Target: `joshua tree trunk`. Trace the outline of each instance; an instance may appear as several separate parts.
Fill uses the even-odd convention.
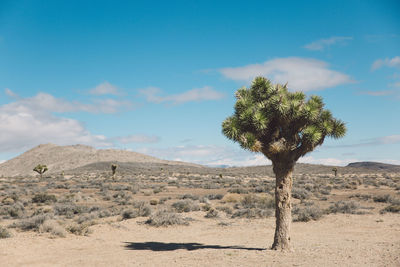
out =
[[[295,162],[291,161],[281,161],[277,162],[273,162],[273,170],[276,176],[275,199],[275,208],[276,226],[275,231],[274,242],[271,249],[279,250],[283,250],[287,251],[291,250],[290,233],[291,223],[292,219],[291,214],[291,201],[292,179],[292,175],[293,169]]]

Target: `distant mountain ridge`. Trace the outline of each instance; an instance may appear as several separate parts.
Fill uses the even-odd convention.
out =
[[[157,158],[131,151],[110,149],[96,149],[92,147],[84,145],[80,145],[60,146],[52,144],[43,144],[31,149],[20,155],[12,159],[0,164],[0,176],[6,177],[32,175],[37,175],[32,169],[39,164],[46,164],[49,169],[48,174],[65,172],[74,173],[100,172],[109,171],[110,164],[117,163],[120,167],[119,172],[131,173],[135,172],[152,171],[155,173],[168,170],[169,172],[182,171],[187,172],[191,169],[196,172],[221,174],[236,173],[252,173],[256,174],[263,173],[273,176],[272,166],[231,167],[222,165],[218,166],[208,167],[191,163],[163,160]],[[318,174],[324,173],[331,174],[333,167],[337,168],[338,172],[343,174],[348,173],[389,172],[396,172],[400,173],[400,165],[395,165],[376,162],[356,162],[348,164],[346,167],[296,163],[295,173]]]
[[[0,176],[36,175],[32,168],[39,164],[43,164],[47,165],[49,169],[48,173],[53,173],[65,171],[78,168],[90,164],[98,162],[124,162],[147,163],[153,163],[186,166],[201,166],[196,164],[181,162],[163,160],[135,152],[122,150],[108,149],[96,149],[90,146],[82,145],[59,146],[54,144],[43,144],[29,150],[22,154],[12,159],[0,164]]]
[[[353,162],[355,163],[350,163],[346,166],[348,167],[357,168],[361,168],[373,170],[379,171],[377,170],[383,171],[385,170],[393,172],[400,172],[400,166],[391,164],[376,162]]]

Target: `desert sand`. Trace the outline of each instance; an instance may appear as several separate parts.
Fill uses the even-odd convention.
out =
[[[339,266],[400,266],[400,216],[396,214],[372,215],[329,215],[318,221],[293,223],[292,232],[293,252],[280,252],[269,249],[274,233],[274,218],[252,220],[244,219],[205,219],[200,211],[190,215],[195,219],[189,226],[160,227],[156,228],[141,224],[143,218],[93,226],[93,233],[88,236],[75,236],[71,235],[66,238],[54,238],[29,232],[19,233],[14,238],[0,240],[0,261],[2,266]],[[222,220],[227,226],[218,225]]]

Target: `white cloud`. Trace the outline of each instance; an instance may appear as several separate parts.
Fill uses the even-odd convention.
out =
[[[391,136],[386,136],[378,138],[372,140],[373,142],[377,142],[379,144],[391,144],[400,143],[400,135],[389,135]]]
[[[400,80],[399,82],[395,82],[389,85],[392,87],[400,88]]]
[[[362,92],[360,93],[368,95],[373,96],[385,96],[392,95],[397,91],[391,90],[385,90],[381,91],[369,91]]]
[[[117,95],[119,94],[118,89],[117,87],[113,85],[106,81],[102,83],[96,86],[96,87],[89,91],[90,94],[97,95],[107,95],[105,94]]]
[[[94,135],[87,131],[81,123],[72,119],[53,116],[50,113],[43,110],[37,110],[26,107],[14,106],[14,108],[2,106],[0,108],[0,149],[2,152],[13,151],[18,151],[25,150],[42,143],[55,143],[60,145],[75,144],[84,144],[96,146],[107,146],[111,145],[103,135]]]
[[[147,101],[150,102],[160,103],[163,100],[162,97],[158,96],[158,95],[161,91],[162,90],[156,87],[149,87],[144,89],[139,90],[140,94],[144,95],[145,96]]]
[[[396,144],[400,143],[400,135],[388,135],[390,136],[386,136],[380,137],[367,139],[365,140],[360,140],[365,142],[360,143],[345,145],[329,146],[325,146],[325,148],[348,148],[357,147],[374,146],[381,145]]]
[[[27,98],[16,98],[14,102],[0,106],[0,151],[4,152],[25,150],[42,143],[55,143],[60,145],[77,144],[85,144],[100,147],[107,147],[112,145],[112,142],[102,135],[95,135],[89,132],[79,121],[72,119],[56,115],[53,113],[59,113],[81,111],[97,113],[112,113],[117,112],[120,107],[129,104],[128,102],[121,102],[110,99],[95,100],[93,104],[86,104],[78,102],[71,102],[56,98],[49,94],[43,93],[39,93],[35,96]],[[8,93],[13,94],[10,89]]]
[[[203,165],[212,166],[252,166],[271,165],[271,161],[266,158],[262,153],[252,153],[238,148],[234,148],[226,146],[206,145],[188,145],[186,146],[180,146],[164,148],[147,148],[137,149],[138,152],[154,156],[162,159],[180,161],[190,162]],[[297,161],[299,163],[317,164],[339,166],[345,166],[353,162],[363,161],[356,158],[316,158],[312,156],[304,156]],[[387,160],[371,160],[373,161],[394,164],[400,164],[400,160],[385,159]],[[400,137],[398,136],[391,136],[386,138],[381,142],[397,142]]]
[[[290,89],[306,91],[317,90],[333,87],[340,85],[354,82],[348,75],[329,69],[327,63],[323,61],[308,58],[291,57],[287,58],[279,58],[267,61],[261,64],[254,64],[241,67],[225,68],[219,70],[226,78],[239,81],[244,81],[249,82],[257,76],[264,76],[269,78],[276,82],[283,84],[287,82]]]
[[[9,88],[5,88],[5,94],[10,97],[13,98],[19,98],[19,96],[11,90]]]
[[[103,99],[96,99],[92,101],[94,102],[88,104],[75,101],[70,102],[63,99],[57,98],[49,94],[45,93],[39,93],[33,97],[23,98],[17,98],[17,101],[9,104],[4,105],[2,108],[5,110],[12,109],[22,111],[26,109],[50,112],[57,112],[61,113],[66,112],[77,112],[81,111],[93,113],[114,113],[118,112],[121,108],[128,108],[132,106],[132,102],[125,100]],[[8,89],[10,91],[7,93],[16,95],[12,91]]]
[[[156,136],[140,135],[130,135],[128,136],[118,137],[114,139],[123,144],[136,143],[155,143],[159,142],[160,138]]]
[[[382,159],[384,160],[379,160],[376,162],[388,163],[386,164],[400,165],[400,160],[386,159]]]
[[[386,40],[399,37],[399,35],[395,34],[378,34],[380,35],[375,34],[371,34],[369,35],[365,35],[364,38],[369,42],[375,43],[378,42],[386,41]]]
[[[323,158],[317,159],[311,156],[304,156],[298,160],[298,163],[318,164],[326,165],[341,166],[345,166],[349,164],[349,163],[356,162],[360,161],[361,160],[353,159],[345,159],[327,158]]]
[[[150,87],[140,90],[140,93],[145,96],[148,102],[159,103],[167,102],[174,104],[181,104],[187,102],[199,101],[210,100],[217,100],[223,98],[223,94],[214,90],[210,87],[206,86],[206,87],[194,89],[178,94],[166,96],[160,96],[161,92],[159,88],[154,87]]]
[[[148,154],[162,159],[183,161],[210,166],[251,166],[272,165],[271,161],[266,158],[262,153],[252,153],[238,148],[238,149],[225,146],[205,145],[193,145],[191,146],[180,146],[161,149],[145,148],[139,149],[138,152]],[[319,164],[328,165],[344,166],[349,163],[359,161],[356,159],[347,159],[325,158],[318,159],[311,156],[306,156],[299,159],[299,163]]]
[[[332,37],[325,39],[321,39],[313,42],[304,46],[304,48],[308,49],[309,50],[317,50],[321,51],[325,49],[325,48],[335,44],[344,44],[345,42],[354,39],[351,37]]]
[[[376,70],[385,66],[388,67],[400,67],[400,56],[397,56],[391,59],[387,58],[383,59],[379,59],[374,62],[371,67],[371,68],[372,71]]]
[[[165,159],[173,160],[178,158],[193,162],[194,161],[199,161],[199,158],[213,156],[218,157],[218,155],[222,155],[226,153],[226,148],[218,146],[206,145],[207,146],[199,145],[194,146],[190,145],[188,146],[180,146],[164,148],[155,149],[145,148],[139,149],[139,152],[146,153]]]
[[[122,109],[128,109],[133,107],[133,105],[130,101],[126,100],[104,99],[95,99],[93,104],[89,104],[83,105],[81,110],[93,113],[106,113],[110,114],[119,112]]]
[[[253,166],[272,165],[271,161],[267,159],[264,155],[260,154],[251,154],[253,155],[248,155],[248,156],[241,159],[230,158],[226,158],[212,162],[210,162],[205,165],[212,166]]]
[[[151,155],[162,159],[182,161],[211,166],[219,166],[223,165],[230,166],[250,166],[272,164],[264,155],[252,153],[247,151],[224,146],[208,145],[188,145],[186,146],[179,146],[160,149],[144,148],[137,150],[139,152]]]
[[[0,164],[4,163],[6,160],[0,160]]]

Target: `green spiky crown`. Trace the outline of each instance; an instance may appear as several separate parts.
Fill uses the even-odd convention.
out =
[[[266,156],[273,161],[278,158],[290,156],[292,160],[296,161],[300,157],[311,151],[317,146],[322,144],[326,136],[335,138],[340,138],[344,136],[346,132],[346,128],[344,122],[334,118],[329,110],[324,109],[324,104],[321,97],[317,96],[311,96],[308,100],[303,92],[289,92],[286,85],[272,84],[271,81],[263,77],[256,77],[249,88],[244,87],[239,89],[235,94],[237,100],[234,107],[235,113],[224,121],[222,125],[222,130],[223,134],[233,141],[237,142],[245,149],[256,152],[261,152]]]
[[[40,174],[42,174],[48,170],[47,166],[45,165],[39,164],[32,170],[39,173]]]

